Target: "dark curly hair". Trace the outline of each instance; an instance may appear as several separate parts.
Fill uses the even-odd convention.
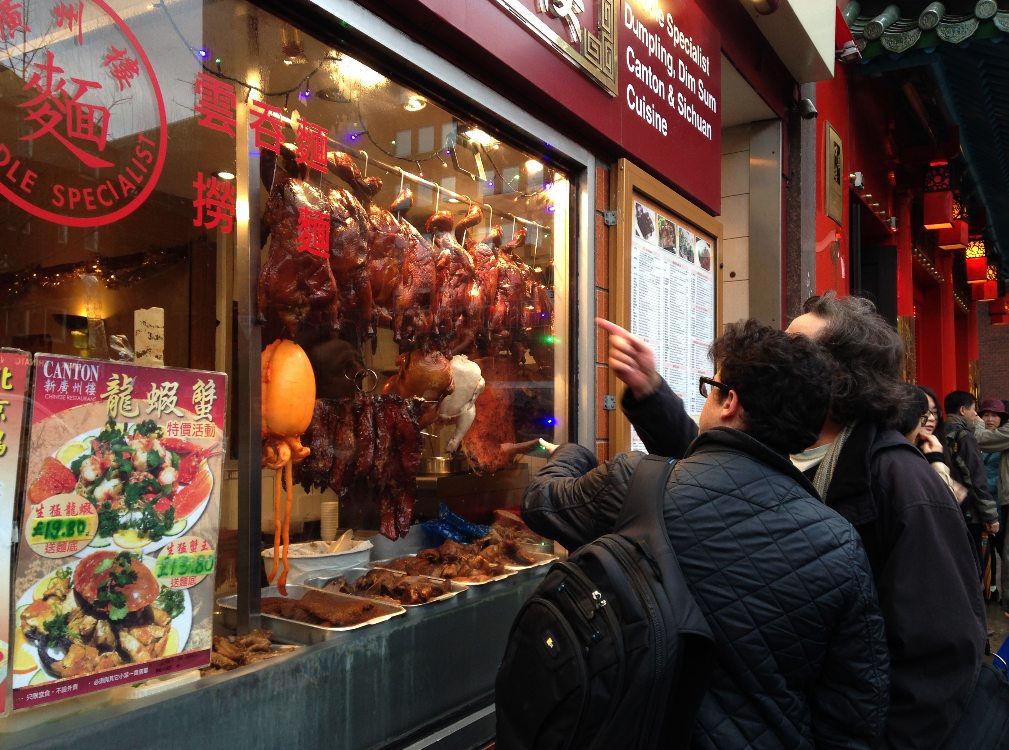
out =
[[[788,454],[800,452],[815,442],[827,415],[834,364],[822,348],[814,341],[804,336],[791,336],[784,332],[751,319],[730,324],[710,348],[710,354],[723,383],[736,391],[744,411],[745,432],[780,453]]]
[[[832,291],[806,301],[802,310],[825,320],[826,324],[817,339],[838,364],[833,381],[829,417],[838,424],[845,425],[867,420],[890,428],[895,424],[905,401],[905,394],[901,389],[905,348],[900,335],[876,311],[875,306],[870,300],[855,296],[839,298]]]

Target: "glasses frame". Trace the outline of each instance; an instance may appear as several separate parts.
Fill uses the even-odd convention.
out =
[[[700,395],[706,399],[709,395],[709,386],[716,388],[728,394],[731,389],[728,385],[709,377],[701,376],[699,378],[698,387]]]

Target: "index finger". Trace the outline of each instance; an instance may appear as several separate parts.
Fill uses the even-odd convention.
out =
[[[600,317],[595,317],[595,324],[612,335],[617,335],[633,341],[636,338],[631,333],[622,327],[612,322]]]

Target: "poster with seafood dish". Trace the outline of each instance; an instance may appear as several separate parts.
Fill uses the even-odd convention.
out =
[[[27,352],[11,349],[0,349],[0,716],[9,710],[6,704],[10,649],[9,625],[10,617],[10,568],[13,522],[22,431],[25,408],[24,404],[31,356]]]
[[[14,628],[11,660],[14,709],[20,709],[209,664],[211,644],[214,581],[225,432],[226,378],[224,374],[44,355],[36,355],[29,449],[20,527],[21,536],[13,594]]]

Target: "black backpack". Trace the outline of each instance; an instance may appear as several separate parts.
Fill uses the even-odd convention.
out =
[[[688,747],[696,714],[714,661],[714,645],[710,629],[688,589],[667,534],[662,510],[666,484],[674,461],[650,455],[639,463],[613,532],[579,548],[565,561],[555,563],[520,611],[512,627],[496,683],[497,745],[501,750],[635,750]]]

